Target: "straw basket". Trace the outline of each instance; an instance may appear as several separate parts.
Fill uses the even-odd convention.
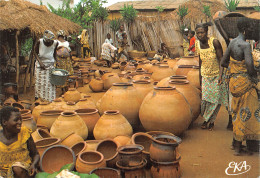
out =
[[[146,54],[146,52],[133,50],[134,51],[128,51],[129,56],[133,58],[140,58],[145,56]]]
[[[68,71],[61,69],[54,69],[51,71],[51,75],[50,80],[51,84],[56,85],[65,85],[68,75],[69,74]],[[54,71],[60,71],[64,74],[62,75],[57,75],[52,72],[56,72]]]

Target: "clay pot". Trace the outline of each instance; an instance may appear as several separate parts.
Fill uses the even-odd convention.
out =
[[[119,111],[128,121],[132,126],[133,128],[138,127],[139,123],[139,120],[138,115],[140,106],[142,101],[141,100],[137,91],[133,86],[133,84],[127,83],[115,83],[102,97],[97,104],[98,109],[101,114],[108,110],[119,110]]]
[[[22,100],[18,103],[21,103],[24,107],[26,109],[31,109],[31,107],[32,103],[28,100]]]
[[[193,68],[193,65],[179,65],[177,70],[176,71],[176,75],[183,75],[187,76],[188,72]]]
[[[151,141],[152,136],[146,133],[140,132],[138,133],[134,133],[136,134],[132,135],[131,139],[131,143],[133,144],[142,145],[144,148],[143,153],[148,155],[151,153],[149,153],[151,142],[152,144],[152,139]]]
[[[42,156],[40,160],[40,164],[41,170],[45,172],[50,173],[58,172],[63,166],[67,164],[73,163],[75,164],[76,159],[74,154],[71,149],[65,146],[59,145],[55,145],[46,149]],[[71,171],[75,168],[74,167],[73,165],[70,170],[69,168],[69,171]]]
[[[43,129],[39,128],[37,128],[35,132],[32,133],[32,137],[34,141],[34,142],[38,142],[37,141],[42,139],[51,137],[50,133],[47,131]]]
[[[89,173],[91,174],[95,174],[100,177],[102,178],[106,177],[111,178],[121,178],[120,173],[121,172],[117,170],[112,168],[98,168],[93,170]]]
[[[130,63],[129,64],[128,63],[124,69],[126,71],[135,71],[136,70],[136,66],[134,64]]]
[[[49,102],[41,102],[39,105],[34,108],[32,112],[32,116],[35,122],[36,121],[37,123],[38,116],[39,118],[41,112],[45,111],[50,109],[51,107]]]
[[[118,145],[114,140],[110,139],[108,139],[101,141],[97,146],[96,151],[97,151],[103,154],[105,160],[108,167],[113,167],[111,168],[115,167],[116,161],[118,160],[117,157],[118,153],[117,152]]]
[[[192,56],[184,56],[182,57],[178,60],[173,68],[173,71],[176,72],[176,69],[177,71],[179,65],[199,65],[199,62]]]
[[[71,147],[71,148],[74,153],[76,157],[82,152],[86,151],[87,146],[86,142],[82,141],[83,142],[79,142],[75,144],[72,146]]]
[[[62,110],[65,111],[74,111],[80,108],[78,108],[78,104],[77,106],[76,103],[73,101],[69,101],[67,102],[66,103],[66,104],[62,106]]]
[[[5,100],[3,105],[6,106],[11,106],[13,102],[14,103],[17,101],[12,97],[10,97]]]
[[[153,166],[151,168],[151,173],[153,178],[160,178],[164,177],[169,178],[179,178],[181,177],[181,173],[179,161],[173,161],[175,162],[170,162],[158,163],[154,162]]]
[[[73,133],[70,134],[61,141],[61,144],[66,146],[71,147],[76,144],[80,142],[84,141],[82,137],[78,135],[73,132]]]
[[[128,144],[129,142],[130,144],[131,138],[127,136],[118,136],[113,139],[119,146],[124,146]]]
[[[188,83],[190,82],[186,80],[172,80],[169,82],[170,86],[174,86],[178,91],[182,93],[188,102],[191,108],[192,112],[192,119],[193,121],[196,120],[200,113],[200,108],[201,102],[200,95],[196,88]]]
[[[150,70],[152,66],[152,64],[150,63],[146,63],[143,67],[144,70],[149,71],[150,71]]]
[[[50,129],[55,120],[58,118],[63,111],[61,110],[46,110],[48,111],[43,111],[40,115],[37,121],[37,124],[43,125],[47,127],[49,129]]]
[[[159,131],[148,131],[150,132],[145,132],[148,134],[152,136],[155,135],[161,134],[162,135],[166,135],[175,136],[175,135],[169,132]]]
[[[116,77],[117,76],[119,75],[116,73],[109,72],[107,73],[106,73],[100,78],[104,81],[109,78],[110,75],[112,75]]]
[[[152,143],[150,147],[150,156],[151,160],[158,162],[169,162],[176,161],[176,148],[182,141],[179,137],[175,136],[165,135],[153,135],[152,138]]]
[[[85,108],[92,109],[96,109],[96,105],[95,104],[90,98],[90,96],[83,96],[86,98],[80,99],[80,100],[76,105],[77,109],[87,109]]]
[[[120,111],[116,111],[108,110],[110,111],[105,111],[104,113],[97,122],[94,128],[93,134],[94,134],[95,139],[101,139],[99,140],[110,138],[112,139],[119,135],[124,136],[131,136],[133,132],[132,126],[130,124],[127,120],[123,115],[118,112]],[[104,133],[104,128],[107,131],[105,132]]]
[[[95,151],[97,147],[97,145],[102,141],[100,140],[88,140],[86,141],[87,147],[87,149],[85,150],[90,151]]]
[[[168,64],[170,68],[172,68],[176,65],[177,61],[176,59],[169,59],[167,60],[167,64]]]
[[[27,117],[32,117],[31,110],[27,109],[24,109],[20,110],[20,111],[22,118],[26,117],[29,118]]]
[[[148,93],[152,90],[153,90],[153,86],[151,82],[146,80],[139,80],[132,82],[134,83],[133,85],[137,90],[141,99],[142,101]]]
[[[109,75],[107,79],[104,80],[104,89],[107,90],[113,86],[113,83],[117,83],[121,82],[120,77],[119,79],[118,75]]]
[[[64,99],[67,103],[69,101],[78,102],[81,98],[81,96],[79,92],[78,92],[76,88],[69,88],[68,90],[64,95]]]
[[[160,64],[155,63],[154,62],[150,68],[149,68],[148,72],[153,73],[157,70],[159,69]],[[157,60],[157,62],[158,62],[158,61]]]
[[[23,105],[17,102],[15,102],[11,104],[12,107],[17,108],[21,110],[25,109]]]
[[[100,78],[104,73],[104,72],[100,70],[96,70],[94,74],[96,78]]]
[[[169,81],[172,80],[185,80],[188,78],[186,76],[182,75],[172,75],[174,76],[167,77],[163,79],[159,82],[158,82],[156,86],[159,87],[168,87],[169,85]]]
[[[99,78],[95,78],[97,79],[92,79],[90,83],[89,84],[89,88],[94,92],[99,92],[103,91],[104,87],[104,82]]]
[[[199,73],[199,66],[193,66],[193,68],[188,72],[187,77],[188,81],[197,88],[199,89],[201,88],[200,84]]]
[[[32,131],[32,132],[36,131],[37,128],[36,123],[32,118],[33,117],[29,116],[27,117],[22,117],[22,126],[24,126]]]
[[[124,167],[133,167],[137,166],[142,165],[143,161],[142,152],[144,149],[144,147],[140,145],[126,145],[118,148],[119,160],[119,164]]]
[[[123,71],[124,71],[125,68],[127,64],[127,62],[121,62],[119,65],[120,70]]]
[[[76,162],[76,168],[77,172],[83,173],[87,173],[88,174],[94,169],[102,167],[106,167],[106,163],[104,159],[104,157],[100,152],[94,151],[87,151],[79,154],[77,159]]]
[[[117,63],[112,64],[111,67],[113,69],[118,69],[119,67],[119,63],[115,62]]]
[[[66,104],[66,103],[60,99],[56,98],[58,99],[53,100],[53,101],[50,105],[53,111],[54,110],[60,110],[64,107],[62,106]]]
[[[139,114],[140,120],[145,130],[150,131],[156,130],[161,131],[165,131],[170,132],[176,135],[179,135],[185,131],[191,123],[192,119],[191,109],[184,96],[173,87],[155,87],[154,90],[147,94],[140,108]]]
[[[74,112],[62,112],[60,116],[56,119],[51,128],[50,133],[53,137],[57,137],[58,138],[63,139],[69,134],[73,132],[77,134],[83,138],[84,140],[87,138],[88,134],[88,129],[85,123],[81,117]]]
[[[94,128],[100,117],[100,116],[97,109],[77,109],[79,110],[75,110],[75,111],[83,120],[88,128],[88,133],[89,135],[93,135],[93,132]]]
[[[60,143],[60,139],[58,138],[48,137],[50,138],[44,138],[35,142],[35,144],[40,156],[42,156],[43,152],[48,148],[51,146],[56,145],[58,145]]]
[[[171,68],[170,69],[168,65],[160,65],[158,69],[159,70],[155,70],[152,75],[151,78],[155,81],[159,81],[167,77],[169,77],[175,74]]]

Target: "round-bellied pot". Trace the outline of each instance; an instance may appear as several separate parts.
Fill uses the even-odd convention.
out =
[[[75,134],[74,132],[70,134],[61,141],[61,144],[66,146],[71,147],[77,143],[84,141],[82,137],[77,134]]]
[[[94,134],[95,139],[100,140],[110,138],[112,139],[119,135],[124,136],[128,136],[130,137],[132,135],[133,131],[132,127],[125,117],[117,111],[109,110],[110,111],[105,111],[104,113],[97,122],[94,128],[93,134]],[[105,132],[103,131],[106,130]]]
[[[191,109],[184,96],[178,91],[173,87],[155,87],[154,90],[147,94],[140,108],[139,115],[142,124],[146,131],[154,131],[152,130],[165,131],[170,132],[176,135],[179,135],[185,131],[191,123],[192,119]]]
[[[144,149],[145,148],[141,145],[126,145],[124,146],[120,146],[117,151],[118,151],[119,159],[119,164],[124,167],[133,167],[138,166],[143,164],[143,161],[142,152]]]
[[[192,119],[193,121],[197,119],[200,113],[200,109],[201,101],[200,96],[196,88],[190,84],[189,85],[189,81],[185,80],[172,80],[169,82],[170,86],[174,86],[178,91],[182,93],[188,102],[191,108],[192,112]]]
[[[176,161],[176,147],[180,144],[182,140],[179,137],[175,136],[166,135],[162,135],[158,134],[160,135],[153,135],[152,138],[152,143],[150,147],[150,158],[155,161],[160,162],[169,162]]]
[[[31,116],[26,116],[28,117],[22,117],[22,126],[24,126],[29,129],[33,132],[36,131],[37,128],[36,123],[32,118]]]
[[[87,109],[85,108],[92,109],[96,109],[96,105],[95,104],[90,98],[91,97],[85,96],[84,98],[80,99],[80,100],[76,105],[78,109]]]
[[[133,86],[133,84],[127,83],[115,83],[102,97],[97,104],[98,109],[101,115],[102,114],[108,110],[119,110],[119,111],[128,121],[132,126],[133,128],[138,127],[139,123],[139,119],[138,115],[140,106],[142,101],[141,100],[137,91]]]
[[[79,105],[75,105],[77,104],[73,101],[67,101],[69,102],[65,102],[67,103],[62,106],[62,110],[67,112],[71,111],[75,111],[75,110],[79,109],[78,106]]]
[[[180,178],[181,176],[181,171],[180,167],[179,160],[178,161],[168,162],[167,162],[160,163],[153,161],[153,166],[151,168],[151,173],[153,178],[160,178],[164,177],[171,178]]]
[[[50,138],[44,138],[35,142],[36,147],[41,157],[43,153],[47,148],[49,148],[50,146],[57,145],[60,143],[60,139],[58,138],[48,137]]]
[[[88,134],[88,129],[84,121],[83,120],[77,113],[73,112],[64,112],[56,119],[51,128],[50,133],[53,137],[57,137],[58,138],[63,139],[69,134],[73,132],[81,136],[84,140],[87,138]]]
[[[87,145],[85,141],[81,141],[83,142],[79,142],[75,144],[72,146],[71,147],[71,148],[74,153],[76,157],[82,152],[86,151],[87,147]]]
[[[49,110],[41,112],[39,117],[37,121],[37,124],[43,125],[47,127],[49,129],[50,129],[55,120],[58,118],[63,111],[61,110]]]
[[[93,170],[89,173],[91,174],[95,174],[100,177],[106,177],[117,178],[121,178],[120,173],[121,172],[117,170],[112,168],[97,168]]]
[[[118,145],[121,146],[127,145],[129,142],[130,144],[131,138],[127,136],[118,136],[113,139],[116,143],[117,142]]]
[[[81,98],[81,96],[79,92],[78,92],[76,88],[69,88],[68,90],[64,95],[64,99],[67,103],[69,101],[78,102]]]
[[[95,76],[96,78],[100,77],[105,73],[101,70],[96,70],[95,72]]]
[[[52,109],[51,108],[50,103],[48,102],[40,102],[40,104],[38,106],[34,107],[34,108],[32,112],[32,116],[35,122],[36,121],[37,123],[38,116],[39,118],[41,112],[48,110]]]
[[[199,62],[193,57],[195,56],[184,56],[182,57],[178,60],[173,68],[173,71],[176,72],[176,69],[177,71],[179,65],[199,65]]]
[[[183,75],[187,76],[188,72],[192,69],[194,65],[179,65],[177,70],[176,71],[176,75]]]
[[[106,73],[100,78],[104,81],[109,78],[110,75],[117,76],[119,75],[116,73],[108,72]]]
[[[169,77],[175,74],[171,68],[170,69],[168,65],[161,65],[160,64],[159,69],[155,70],[152,75],[151,78],[155,81],[159,81],[167,77]]]
[[[188,72],[187,77],[188,81],[197,88],[199,89],[201,88],[200,84],[199,73],[199,66],[193,66],[193,68]]]
[[[90,151],[95,151],[97,147],[97,145],[103,140],[89,140],[85,141],[87,145],[87,149],[85,150]]]
[[[153,63],[151,67],[149,68],[148,72],[153,73],[159,69],[160,63]]]
[[[90,83],[89,84],[89,88],[94,92],[99,92],[103,91],[104,87],[104,83],[103,80],[99,79],[101,78],[95,78],[97,79],[92,79]]]
[[[165,87],[169,86],[169,81],[172,80],[185,80],[188,78],[186,76],[182,75],[172,75],[174,76],[167,77],[158,82],[156,86],[159,87]]]
[[[167,60],[167,64],[168,64],[170,68],[172,68],[176,65],[177,61],[176,59],[169,59]]]
[[[68,170],[71,171],[74,169],[74,165],[76,160],[75,155],[71,149],[65,146],[61,145],[55,145],[46,149],[42,155],[41,159],[40,160],[40,166],[42,171],[49,173],[53,173],[59,171],[64,165],[68,164],[73,163],[73,166]]]
[[[47,131],[43,129],[39,128],[37,128],[35,132],[32,133],[32,137],[35,143],[36,142],[39,140],[44,139],[42,138],[47,138],[51,137],[50,133]]]
[[[83,120],[84,121],[88,128],[88,133],[89,135],[93,135],[93,131],[96,124],[100,117],[100,116],[97,109],[77,109],[79,110],[75,110],[75,111]]]
[[[76,168],[77,172],[83,173],[87,173],[88,174],[94,169],[102,167],[106,167],[106,163],[104,159],[104,157],[100,152],[94,151],[86,151],[79,154],[77,159],[76,162]]]
[[[53,100],[53,101],[50,105],[53,110],[60,110],[64,107],[62,106],[66,104],[66,103],[60,99],[56,98],[58,99]]]
[[[121,82],[121,81],[118,75],[108,75],[108,76],[104,81],[104,89],[107,90],[113,86],[113,83],[117,83]]]
[[[151,82],[148,80],[138,80],[133,82],[134,83],[133,85],[137,90],[139,94],[139,95],[141,98],[142,101],[148,93],[152,90],[153,90],[153,86]]]

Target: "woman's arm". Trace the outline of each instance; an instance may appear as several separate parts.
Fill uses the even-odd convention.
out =
[[[33,137],[30,137],[27,142],[27,146],[29,151],[29,154],[32,160],[32,163],[30,168],[33,172],[35,170],[36,166],[40,159],[40,156],[38,152],[35,144],[32,138]]]
[[[221,62],[221,60],[223,56],[223,50],[221,45],[219,41],[220,40],[214,39],[213,43],[216,53],[217,59],[219,62],[219,71],[220,69],[219,74],[219,82],[220,84],[222,80],[223,68],[220,64]]]
[[[252,56],[251,47],[249,43],[247,43],[243,48],[244,52],[245,60],[246,67],[249,75],[254,82],[257,82],[257,73],[255,69],[254,68],[253,58]]]

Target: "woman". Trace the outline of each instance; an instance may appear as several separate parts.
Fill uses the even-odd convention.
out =
[[[117,48],[112,45],[109,43],[104,43],[102,46],[102,51],[101,56],[103,60],[106,60],[108,68],[109,67],[110,67],[115,56],[115,55]]]
[[[243,18],[238,21],[237,26],[239,33],[238,37],[234,38],[230,43],[222,59],[221,64],[224,67],[230,67],[230,71],[231,75],[229,84],[229,88],[232,95],[232,100],[231,107],[232,111],[233,127],[233,141],[232,145],[235,150],[234,155],[239,156],[242,151],[242,141],[246,140],[248,151],[259,151],[259,147],[260,129],[259,125],[260,117],[260,107],[256,90],[257,77],[257,73],[254,67],[254,62],[252,57],[251,48],[250,44],[246,40],[246,34],[250,32],[250,24],[248,18]]]
[[[222,77],[223,69],[220,65],[220,61],[223,55],[222,47],[219,41],[213,37],[208,38],[208,26],[211,26],[211,23],[205,23],[201,24],[196,24],[196,32],[198,40],[195,42],[196,50],[200,58],[199,63],[200,61],[200,73],[202,80],[201,82],[202,86],[202,97],[201,110],[201,114],[205,120],[201,126],[202,130],[207,128],[207,125],[210,131],[213,130],[215,120],[219,111],[221,104],[227,105],[227,94],[225,86],[222,82]],[[209,127],[208,125],[209,122]]]
[[[3,128],[0,132],[0,177],[6,177],[10,178],[14,177],[19,178],[27,178],[31,176],[35,171],[37,163],[38,164],[40,157],[38,153],[34,142],[31,136],[31,131],[25,127],[21,127],[22,121],[21,115],[18,109],[13,107],[8,106],[0,109],[0,121]]]
[[[189,38],[188,34],[189,32],[188,28],[186,28],[184,29],[183,40],[183,45],[182,45],[184,52],[184,56],[189,56],[189,50],[188,52],[189,44]]]
[[[116,33],[117,47],[119,48],[121,45],[122,40],[123,42],[123,33],[126,33],[124,29],[124,25],[121,25],[119,29]]]
[[[84,29],[79,37],[80,38],[81,48],[81,54],[82,58],[90,57],[91,53],[91,51],[89,45],[89,37],[86,29]]]

